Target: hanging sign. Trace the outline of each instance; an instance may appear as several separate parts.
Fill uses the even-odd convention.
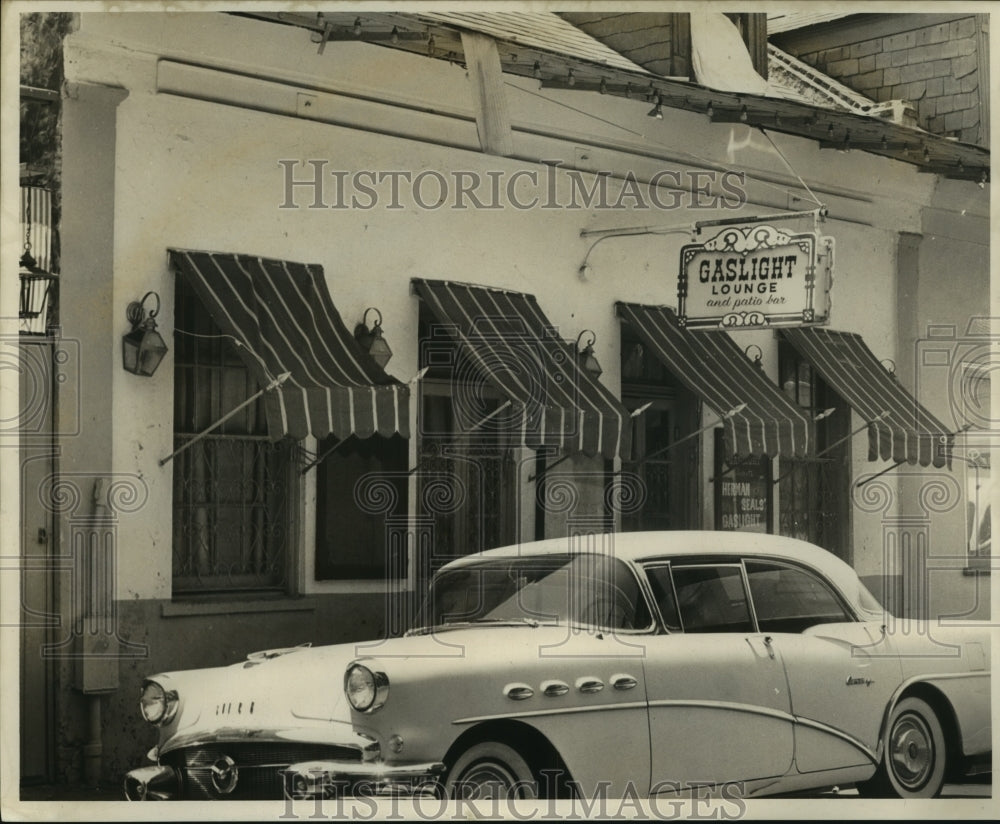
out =
[[[681,326],[691,329],[750,329],[824,324],[829,320],[829,291],[832,278],[833,238],[821,236],[814,232],[791,233],[765,224],[727,227],[706,242],[682,246],[678,284],[678,320]]]

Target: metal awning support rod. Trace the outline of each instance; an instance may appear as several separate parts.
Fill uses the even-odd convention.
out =
[[[709,483],[713,483],[717,480],[729,474],[748,460],[753,457],[752,455],[740,462],[729,465],[728,464],[726,469],[715,476],[709,478]]]
[[[660,449],[650,454],[645,456],[638,462],[640,465],[653,458],[715,427],[723,421],[731,418],[738,414],[747,407],[747,403],[741,403],[720,416],[718,419],[699,429],[690,433]]]
[[[545,466],[542,470],[537,473],[529,475],[527,479],[528,482],[532,482],[549,471],[570,458],[574,453],[569,453],[569,452],[550,465]]]
[[[499,407],[469,427],[468,432],[474,431],[505,409],[510,406],[512,402],[508,399]],[[418,464],[407,470],[407,475],[411,475],[420,469],[420,461],[418,456]],[[426,371],[425,367],[414,380],[422,376]]]
[[[884,411],[874,418],[869,422],[867,421],[847,435],[839,439],[811,457],[821,457],[834,449],[844,442],[850,439],[862,431],[868,428],[870,424],[881,421],[889,415],[889,411]],[[791,474],[798,468],[799,464],[794,464],[787,472],[775,479],[772,483],[776,484]]]
[[[881,476],[897,468],[907,461],[905,460],[900,460],[887,467],[875,474],[865,478],[859,481],[855,484],[855,488],[859,488]]]
[[[550,465],[546,466],[539,472],[528,476],[527,482],[531,482],[566,460],[570,458],[575,453],[568,453]],[[629,417],[632,419],[636,418],[647,410],[652,404],[652,402],[648,402],[638,407],[630,413]],[[621,470],[620,471],[611,474],[620,474]]]
[[[314,459],[314,460],[301,470],[301,475],[305,475],[308,471],[316,466],[324,460],[344,443],[352,437],[356,436],[356,432],[351,432],[348,436],[344,438],[328,450]],[[416,373],[414,377],[407,383],[411,385],[415,384],[425,376],[430,367],[424,367]]]
[[[255,401],[266,392],[279,387],[291,376],[290,372],[280,373],[273,381],[227,413],[172,453],[159,461],[161,467],[210,433],[227,420]]]
[[[824,205],[815,209],[769,215],[757,216],[745,218],[729,218],[701,221],[695,222],[695,232],[699,233],[705,228],[732,225],[741,225],[758,222],[774,222],[811,216],[815,218],[825,218],[828,211]]]
[[[317,457],[305,467],[301,470],[300,474],[304,475],[311,469],[323,461],[331,454],[343,444],[347,442],[350,438],[354,437],[356,433],[352,432],[344,438],[340,440],[332,447]]]
[[[662,226],[650,225],[603,229],[589,229],[581,230],[580,234],[581,238],[597,236],[602,237],[618,237],[635,235],[658,234],[669,234],[676,233],[689,234],[693,232],[696,224],[689,223],[676,225]]]
[[[474,431],[479,428],[491,419],[507,408],[511,406],[512,401],[508,399],[503,404],[493,411],[471,426],[468,431]]]

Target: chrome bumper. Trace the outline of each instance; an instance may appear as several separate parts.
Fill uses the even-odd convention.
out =
[[[343,762],[318,760],[294,764],[282,771],[284,792],[288,799],[298,800],[356,795],[368,796],[385,795],[427,795],[436,793],[439,783],[438,778],[444,771],[444,764],[439,762],[390,766],[380,762]]]
[[[178,772],[174,768],[160,765],[152,765],[133,770],[126,774],[124,781],[124,791],[127,800],[132,801],[157,800],[170,800],[178,797],[180,789],[180,780]]]

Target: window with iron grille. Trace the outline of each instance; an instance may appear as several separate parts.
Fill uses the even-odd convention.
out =
[[[289,438],[276,442],[269,440],[262,398],[246,407],[203,438],[195,437],[259,390],[259,386],[236,352],[232,339],[223,335],[197,296],[180,277],[176,283],[174,365],[174,449],[190,445],[173,460],[173,594],[178,595],[219,592],[285,591],[289,578],[287,567],[290,542],[289,509],[291,466],[294,444]]]
[[[417,514],[434,522],[434,555],[430,564],[435,567],[454,557],[514,543],[516,535],[516,459],[517,434],[501,414],[502,401],[484,373],[473,368],[447,326],[435,322],[423,308],[420,320],[420,365],[430,369],[420,384]]]
[[[406,545],[395,539],[391,529],[407,516],[407,475],[408,441],[399,435],[388,438],[376,434],[364,439],[350,438],[339,441],[332,435],[319,444],[319,455],[327,455],[317,467],[316,550],[315,576],[317,580],[363,580],[407,577]]]
[[[789,399],[808,411],[813,420],[809,455],[802,458],[781,457],[779,464],[779,534],[812,542],[832,552],[847,562],[851,563],[849,490],[850,478],[850,438],[851,408],[789,343],[779,340],[779,384]]]
[[[680,440],[699,427],[701,404],[624,323],[621,332],[622,400],[629,412],[646,405],[646,410],[632,419],[633,460],[622,461],[622,473],[643,488],[642,505],[622,513],[621,528],[622,532],[694,528],[700,519],[698,488],[699,439]]]

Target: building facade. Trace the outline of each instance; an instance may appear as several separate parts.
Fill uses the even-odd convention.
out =
[[[813,141],[669,107],[651,118],[650,100],[542,85],[532,73],[477,74],[476,48],[505,55],[514,47],[501,37],[463,28],[464,57],[452,60],[311,33],[307,28],[234,14],[83,14],[63,44],[60,352],[53,417],[57,440],[50,471],[22,481],[22,536],[46,528],[51,611],[65,619],[44,631],[42,664],[22,671],[22,695],[46,694],[45,738],[21,746],[24,778],[115,777],[149,748],[134,704],[141,678],[152,672],[234,663],[257,649],[371,639],[402,631],[427,574],[452,556],[529,540],[633,529],[750,529],[805,537],[844,557],[903,613],[984,619],[990,607],[969,546],[982,505],[968,525],[983,444],[961,440],[989,428],[977,353],[987,338],[989,189],[863,150],[831,150]],[[763,215],[782,228],[833,238],[832,281],[815,292],[833,340],[802,330],[699,331],[682,327],[677,315],[682,246],[714,238],[734,218],[747,225]],[[151,315],[168,351],[149,377],[123,369],[122,339],[142,315],[125,316],[131,303]],[[853,387],[850,368],[892,365]],[[840,363],[823,361],[839,345],[861,346]],[[580,65],[555,52],[543,73]],[[909,427],[889,425],[902,409],[913,417]]]

